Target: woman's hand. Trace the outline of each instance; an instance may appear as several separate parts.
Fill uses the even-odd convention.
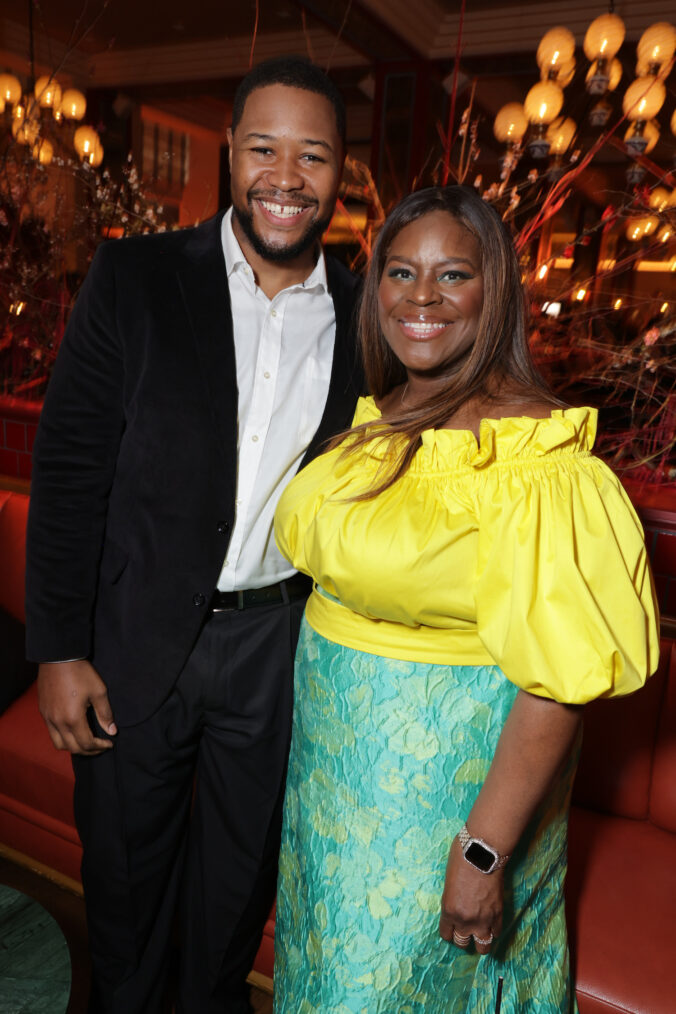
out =
[[[452,843],[447,864],[445,882],[441,903],[441,912],[439,932],[443,939],[465,949],[473,940],[477,952],[481,954],[489,953],[494,939],[498,937],[502,926],[503,894],[503,870],[497,870],[491,874],[482,873],[465,860],[457,837]]]

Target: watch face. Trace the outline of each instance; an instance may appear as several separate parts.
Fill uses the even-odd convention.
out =
[[[465,856],[468,861],[482,872],[488,872],[494,864],[497,858],[496,854],[486,848],[476,841],[472,841],[468,846],[465,852]]]

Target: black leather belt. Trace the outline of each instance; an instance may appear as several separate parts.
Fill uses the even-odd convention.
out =
[[[209,606],[210,611],[215,613],[230,610],[240,610],[260,606],[284,603],[308,596],[312,589],[312,581],[310,577],[299,573],[287,579],[272,585],[259,588],[236,591],[215,591]]]

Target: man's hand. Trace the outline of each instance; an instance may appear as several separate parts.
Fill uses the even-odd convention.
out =
[[[92,707],[101,728],[113,737],[117,732],[105,685],[93,666],[86,659],[68,662],[44,663],[39,666],[37,686],[40,712],[47,725],[50,736],[55,747],[75,754],[92,755],[100,754],[114,745],[110,740],[96,737],[92,732],[87,717],[88,707]]]
[[[502,925],[503,890],[503,871],[499,870],[489,875],[474,869],[464,858],[457,837],[452,844],[447,865],[445,884],[442,898],[439,931],[442,938],[463,948],[473,942],[477,952],[481,954],[489,953],[493,941],[499,935]]]

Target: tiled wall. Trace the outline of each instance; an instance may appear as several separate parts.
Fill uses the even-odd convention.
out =
[[[0,474],[13,479],[29,480],[31,475],[31,454],[41,407],[40,402],[26,402],[18,399],[0,398]]]

